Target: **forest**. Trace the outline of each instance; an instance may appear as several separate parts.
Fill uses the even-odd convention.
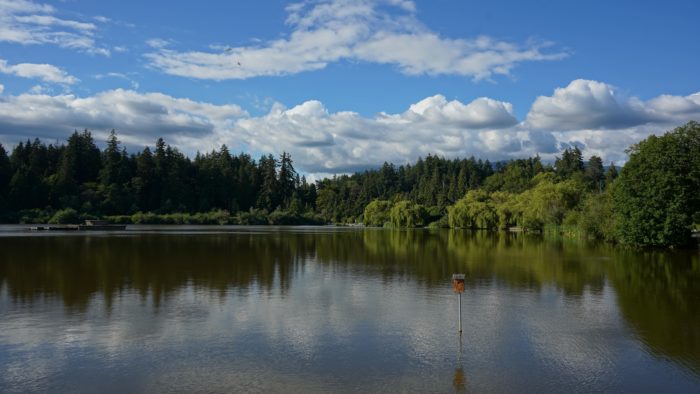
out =
[[[545,163],[538,157],[493,163],[475,158],[449,159],[431,155],[404,166],[387,163],[376,169],[309,182],[295,170],[290,154],[265,155],[256,160],[246,153],[231,154],[227,147],[190,158],[158,138],[155,147],[129,154],[113,130],[101,151],[89,131],[74,132],[63,145],[46,144],[37,139],[19,143],[9,152],[0,144],[0,221],[7,223],[76,223],[85,219],[105,218],[118,223],[209,224],[358,224],[399,228],[416,227],[498,230],[507,229],[597,239],[634,245],[674,247],[692,244],[691,234],[700,222],[700,123],[690,122],[660,136],[651,136],[628,148],[629,159],[620,170],[612,162],[606,167],[599,156],[584,157],[578,147],[569,147],[552,163]]]

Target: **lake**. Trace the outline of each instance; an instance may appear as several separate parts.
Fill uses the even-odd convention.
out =
[[[1,226],[0,231],[0,392],[105,393],[144,392],[553,392],[700,392],[700,255],[698,251],[636,251],[608,245],[545,239],[536,236],[441,230],[402,231],[328,227],[225,227],[129,226],[129,231],[110,233],[29,233],[20,226]],[[451,274],[466,273],[466,289],[462,296],[463,334],[457,332],[458,297],[451,288]]]

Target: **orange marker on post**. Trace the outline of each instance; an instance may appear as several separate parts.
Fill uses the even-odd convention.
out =
[[[459,321],[459,333],[462,334],[461,307],[461,295],[464,291],[465,287],[465,274],[453,274],[452,279],[453,290],[458,293],[459,305],[459,313],[458,317]]]

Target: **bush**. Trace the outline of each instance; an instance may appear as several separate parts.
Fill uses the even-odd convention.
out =
[[[22,210],[18,212],[19,223],[24,224],[40,224],[49,222],[51,218],[50,213],[44,210],[38,209],[31,209],[29,210]]]
[[[300,219],[300,224],[309,225],[324,225],[328,222],[323,218],[323,216],[310,211],[303,214],[302,215]]]
[[[131,224],[132,222],[132,217],[128,215],[113,215],[111,216],[106,216],[105,219],[112,223],[117,224]]]
[[[616,226],[616,219],[612,197],[610,192],[598,195],[590,195],[582,204],[581,211],[576,224],[580,231],[588,237],[612,242],[616,240],[615,232]]]
[[[269,214],[267,219],[269,224],[274,225],[294,225],[299,223],[299,217],[287,211],[280,210],[278,209]]]
[[[78,212],[74,209],[70,208],[66,208],[58,211],[52,216],[48,222],[51,224],[80,224],[80,218]]]
[[[445,215],[439,219],[430,223],[427,228],[433,229],[444,228],[449,228],[449,222],[448,217],[449,216]]]
[[[268,223],[267,218],[267,212],[263,210],[259,210],[251,208],[250,210],[246,212],[245,211],[237,213],[237,220],[238,224],[245,225],[263,225]]]
[[[160,224],[161,220],[157,214],[150,212],[145,213],[141,212],[137,212],[131,216],[131,221],[135,224]]]

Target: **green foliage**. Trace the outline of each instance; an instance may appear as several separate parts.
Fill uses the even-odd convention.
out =
[[[308,183],[296,172],[290,155],[285,152],[278,159],[269,154],[256,161],[246,154],[232,155],[226,146],[208,153],[200,153],[192,160],[159,138],[154,147],[130,155],[122,148],[115,132],[110,133],[105,149],[100,153],[89,131],[72,133],[66,145],[45,145],[37,139],[19,143],[9,155],[0,144],[0,220],[28,223],[77,221],[88,217],[107,217],[123,223],[205,224],[310,224],[363,222],[371,226],[416,227],[424,226],[492,229],[519,226],[527,230],[572,234],[639,245],[674,246],[688,244],[691,227],[700,225],[700,125],[692,122],[661,137],[651,137],[630,148],[630,160],[620,172],[612,163],[605,172],[600,157],[593,156],[585,163],[578,147],[567,148],[552,168],[537,157],[495,164],[473,158],[450,160],[430,155],[411,165],[396,166],[385,162],[380,168]]]
[[[586,236],[597,239],[604,240],[611,242],[616,241],[616,216],[614,210],[614,204],[611,191],[605,193],[590,195],[583,201],[580,211],[571,211],[577,213],[578,217],[575,223]]]
[[[5,199],[7,196],[9,183],[12,176],[12,171],[11,164],[4,147],[0,143],[0,198]]]
[[[279,209],[274,211],[269,214],[267,220],[269,224],[274,225],[296,225],[300,224],[299,216],[287,211],[284,211]]]
[[[428,215],[426,210],[422,205],[413,203],[413,202],[406,200],[401,200],[394,204],[389,213],[389,217],[392,227],[399,228],[412,228],[425,226],[425,222]]]
[[[612,184],[618,176],[618,171],[615,165],[611,162],[607,171],[606,170],[605,179],[606,187]]]
[[[670,246],[679,246],[688,244],[691,240],[691,227],[693,223],[693,215],[700,211],[700,130],[700,123],[690,122],[660,137],[651,136],[630,148],[630,158],[619,175],[614,196],[614,202],[618,217],[618,234],[622,242],[637,245]]]
[[[51,213],[45,210],[41,209],[33,208],[35,209],[23,210],[17,212],[18,222],[22,224],[43,224],[48,223],[51,217],[52,217]]]
[[[480,190],[472,190],[467,193],[467,195],[452,206],[448,208],[448,220],[449,226],[453,228],[474,229],[494,229],[498,227],[499,219],[497,211],[487,192]]]
[[[50,224],[78,224],[81,222],[80,217],[77,211],[71,208],[67,208],[58,211],[53,215],[49,221]]]
[[[444,215],[437,220],[430,223],[429,222],[428,228],[432,229],[445,228],[450,228],[448,215]]]
[[[429,155],[424,158],[419,158],[415,164],[398,166],[386,163],[377,169],[322,180],[318,184],[317,212],[321,213],[330,222],[342,222],[349,218],[355,219],[362,215],[366,206],[374,200],[396,201],[402,198],[430,208],[432,221],[445,215],[447,206],[452,204],[469,190],[481,186],[485,179],[493,173],[493,168],[488,161],[477,160],[473,158],[457,160],[451,160]]]
[[[541,231],[545,225],[561,225],[565,215],[569,210],[574,209],[579,202],[586,188],[580,181],[572,180],[557,182],[553,175],[542,174],[534,179],[537,183],[535,187],[518,195],[512,209],[518,225],[531,230]]]
[[[515,214],[515,204],[517,195],[516,194],[500,191],[496,191],[490,195],[491,200],[495,208],[498,219],[498,228],[505,229],[517,225]]]
[[[389,216],[389,212],[391,208],[391,204],[389,201],[381,200],[374,200],[365,207],[363,215],[363,223],[367,226],[378,226],[380,227],[390,220]]]
[[[231,216],[229,212],[224,210],[214,210],[209,212],[196,213],[192,214],[188,213],[179,213],[159,214],[151,212],[138,212],[132,215],[114,215],[105,217],[112,222],[123,224],[170,224],[181,225],[185,224],[198,225],[216,224],[219,225],[232,224],[235,222],[235,218]]]
[[[237,220],[238,224],[245,225],[263,225],[268,223],[267,218],[267,211],[261,210],[251,208],[249,211],[245,211],[239,212],[237,216]]]
[[[557,157],[555,161],[555,171],[560,177],[565,179],[573,176],[574,174],[583,172],[584,168],[582,151],[576,146],[574,147],[565,149],[561,158]]]
[[[600,157],[593,155],[589,160],[585,168],[585,178],[589,185],[589,189],[601,192],[605,185],[605,175],[602,160]]]
[[[520,193],[528,189],[532,186],[532,179],[538,174],[547,171],[552,171],[541,164],[539,156],[534,158],[513,160],[509,162],[504,166],[497,166],[497,172],[485,180],[483,188],[490,192],[497,191],[501,191],[513,193]]]

